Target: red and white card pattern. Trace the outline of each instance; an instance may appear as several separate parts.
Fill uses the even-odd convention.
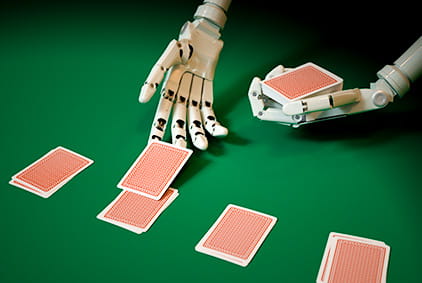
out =
[[[93,163],[92,160],[63,147],[60,146],[52,150],[30,165],[12,177],[12,180],[8,183],[28,191],[44,198],[48,198],[76,175]]]
[[[317,278],[317,283],[385,283],[389,257],[390,247],[383,242],[349,235],[331,232],[329,236]]]
[[[178,190],[169,187],[171,183],[192,154],[192,150],[176,146],[172,144],[159,141],[153,141],[145,148],[125,175],[119,183],[117,187],[123,190],[96,218],[113,224],[139,234],[148,230],[158,217],[178,195]]]
[[[285,72],[277,76],[264,80],[262,86],[263,89],[268,96],[281,104],[284,104],[296,100],[317,94],[333,92],[342,90],[343,80],[339,77],[320,67],[310,62],[291,70]]]
[[[187,161],[192,153],[192,150],[176,146],[172,144],[157,141],[153,141],[146,147],[127,172],[119,183],[118,188],[134,192],[156,200],[161,198],[181,169]]]
[[[113,224],[136,233],[139,234],[148,230],[158,217],[178,195],[178,191],[175,189],[169,188],[159,200],[155,200],[139,194],[128,191],[122,191],[113,202],[112,202],[96,217],[99,219]]]
[[[276,217],[231,204],[229,204],[217,220],[196,246],[194,250],[243,266],[247,266],[252,259],[263,242],[277,221]]]

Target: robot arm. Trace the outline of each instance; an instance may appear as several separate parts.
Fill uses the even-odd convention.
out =
[[[150,140],[162,140],[170,113],[173,108],[172,137],[172,142],[177,145],[185,147],[187,145],[186,124],[187,119],[189,132],[193,145],[202,150],[206,149],[208,145],[205,130],[213,136],[226,136],[229,131],[217,121],[213,109],[213,82],[215,69],[224,43],[220,38],[220,33],[226,22],[226,13],[232,0],[204,0],[203,4],[199,6],[195,13],[193,22],[186,22],[180,32],[178,40],[172,40],[152,69],[140,91],[139,99],[141,103],[148,102],[155,92],[166,74],[161,91],[161,95],[150,134]]]
[[[325,75],[331,76],[329,72],[324,70],[320,78],[314,78],[319,76],[317,72],[307,74],[302,66],[295,69],[286,69],[280,66],[271,71],[263,81],[258,78],[254,78],[250,86],[248,95],[252,108],[253,115],[262,120],[268,120],[295,127],[305,124],[342,117],[385,107],[388,103],[392,102],[395,96],[402,97],[409,89],[412,82],[422,75],[422,36],[392,65],[387,65],[377,73],[379,79],[370,85],[370,89],[359,89],[343,90],[337,86],[329,90],[322,88],[299,97],[291,99],[285,97],[289,95],[288,90],[294,87],[299,89],[303,86],[311,82],[324,84]],[[278,81],[276,88],[272,87],[274,79]],[[337,78],[332,74],[333,80]]]

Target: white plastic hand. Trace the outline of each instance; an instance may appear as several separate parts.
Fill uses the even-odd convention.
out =
[[[250,86],[248,95],[252,109],[253,115],[262,120],[272,121],[295,127],[305,124],[341,117],[348,115],[381,108],[393,101],[393,94],[383,80],[378,80],[376,83],[372,84],[370,89],[357,89],[341,90],[341,84],[334,89],[324,91],[302,98],[281,103],[274,100],[274,91],[268,92],[268,86],[263,87],[263,81],[255,76]],[[280,75],[284,73],[296,69],[287,69],[280,65],[269,72],[265,78],[267,80]],[[302,77],[303,83],[306,84],[307,77]],[[302,81],[295,81],[299,88]]]
[[[223,45],[218,28],[203,19],[185,23],[180,33],[178,41],[172,40],[162,55],[152,69],[140,91],[139,102],[144,103],[150,100],[167,71],[167,75],[162,87],[161,96],[152,127],[150,136],[150,140],[162,140],[164,135],[169,116],[173,107],[172,132],[172,143],[186,148],[187,143],[186,132],[186,116],[188,120],[189,133],[194,146],[202,150],[208,149],[208,141],[204,131],[204,127],[210,135],[219,137],[228,135],[228,130],[217,121],[212,107],[213,103],[213,82],[215,68]]]
[[[422,74],[422,35],[395,61],[393,65],[386,65],[377,73],[378,79],[375,83],[371,83],[369,88],[344,90],[338,89],[324,90],[317,93],[311,93],[306,97],[295,99],[281,103],[275,101],[278,96],[283,94],[280,92],[274,96],[274,92],[266,86],[263,86],[263,82],[257,76],[252,80],[248,94],[254,117],[255,116],[262,120],[274,121],[279,123],[296,127],[300,125],[330,119],[342,117],[349,115],[382,108],[394,100],[395,96],[402,96],[410,89],[410,84],[417,80]],[[267,75],[266,79],[281,75],[288,70],[283,68],[283,66],[278,66]],[[303,75],[295,81],[296,86],[314,80]]]

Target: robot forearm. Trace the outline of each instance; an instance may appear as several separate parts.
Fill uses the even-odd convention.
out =
[[[230,5],[231,0],[204,0],[203,4],[198,7],[194,16],[194,19],[205,19],[215,25],[220,29],[223,29],[227,19],[226,13]]]
[[[393,91],[393,95],[397,95],[402,96],[408,91],[410,87],[410,83],[418,79],[422,74],[422,35],[407,51],[394,62],[394,65],[387,65],[380,70],[377,74],[379,79],[384,80]]]

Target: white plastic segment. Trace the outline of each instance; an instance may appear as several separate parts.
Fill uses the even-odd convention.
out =
[[[205,0],[203,4],[198,7],[194,15],[194,19],[199,19],[204,18],[211,22],[217,26],[221,29],[223,29],[227,20],[226,13],[230,5],[231,0]]]
[[[323,111],[331,109],[337,107],[347,105],[353,103],[359,102],[361,95],[359,89],[350,89],[352,90],[347,90],[335,92],[327,95],[322,95],[288,103],[283,106],[283,112],[287,115],[295,115],[313,112],[318,111]]]
[[[228,129],[224,127],[218,122],[213,109],[213,85],[212,81],[204,80],[203,83],[202,98],[201,107],[202,119],[204,122],[205,129],[213,136],[218,137],[225,137],[228,133]]]
[[[227,12],[231,3],[231,0],[204,0],[204,3],[208,3],[216,5],[221,8],[226,12]]]
[[[217,63],[218,63],[219,55],[224,45],[223,41],[212,36],[210,36],[211,30],[210,24],[201,19],[202,20],[197,20],[192,23],[188,22],[185,24],[179,37],[179,41],[188,41],[190,46],[192,47],[192,54],[185,66],[187,71],[208,80],[213,80]]]
[[[265,80],[268,80],[276,76],[280,75],[286,71],[288,71],[283,65],[279,65],[277,66],[273,69],[265,76]]]
[[[151,129],[149,142],[153,141],[154,140],[162,140],[162,139],[164,135],[166,126],[173,102],[163,96],[162,96],[159,102],[153,122],[152,128]]]
[[[248,96],[250,103],[252,111],[253,116],[256,117],[258,116],[260,112],[264,109],[265,105],[260,97],[262,94],[261,83],[261,79],[257,77],[254,77],[250,85],[248,92]]]
[[[172,143],[181,147],[186,147],[187,143],[186,132],[186,114],[187,98],[189,98],[192,79],[192,73],[184,73],[180,82],[179,90],[178,90],[176,102],[174,106],[173,118],[172,123]]]
[[[172,108],[174,99],[175,99],[175,94],[179,84],[179,82],[183,73],[177,66],[172,67],[172,72],[169,72],[166,79],[161,92],[161,96],[158,105],[153,122],[151,130],[149,142],[156,140],[162,140],[166,129],[168,118]]]
[[[189,133],[191,137],[192,142],[194,146],[201,150],[206,150],[208,146],[208,142],[202,125],[201,113],[200,108],[200,104],[202,93],[203,83],[203,79],[199,77],[194,75],[192,82],[189,102],[188,109],[188,113]]]
[[[395,95],[403,96],[410,88],[410,83],[415,81],[417,79],[422,75],[422,35],[403,55],[394,62],[394,65],[387,65],[382,68],[377,74],[379,78],[385,80],[392,89]]]
[[[392,96],[388,92],[378,89],[381,86],[377,84],[371,84],[371,89],[359,89],[361,95],[360,100],[356,103],[351,103],[343,106],[337,107],[324,111],[318,111],[309,113],[302,115],[303,119],[300,123],[300,125],[331,119],[343,117],[350,115],[369,111],[379,109],[385,106],[390,102],[392,102]],[[376,89],[372,89],[373,86]]]
[[[275,102],[271,102],[271,100],[266,99],[265,95],[263,95],[261,85],[261,81],[258,77],[254,77],[252,81],[249,89],[248,94],[253,115],[254,116],[261,120],[272,121],[287,125],[291,125],[295,123],[294,117],[286,115],[282,110],[282,105]]]
[[[394,62],[394,65],[400,69],[409,79],[412,83],[422,75],[422,35],[407,51]]]

